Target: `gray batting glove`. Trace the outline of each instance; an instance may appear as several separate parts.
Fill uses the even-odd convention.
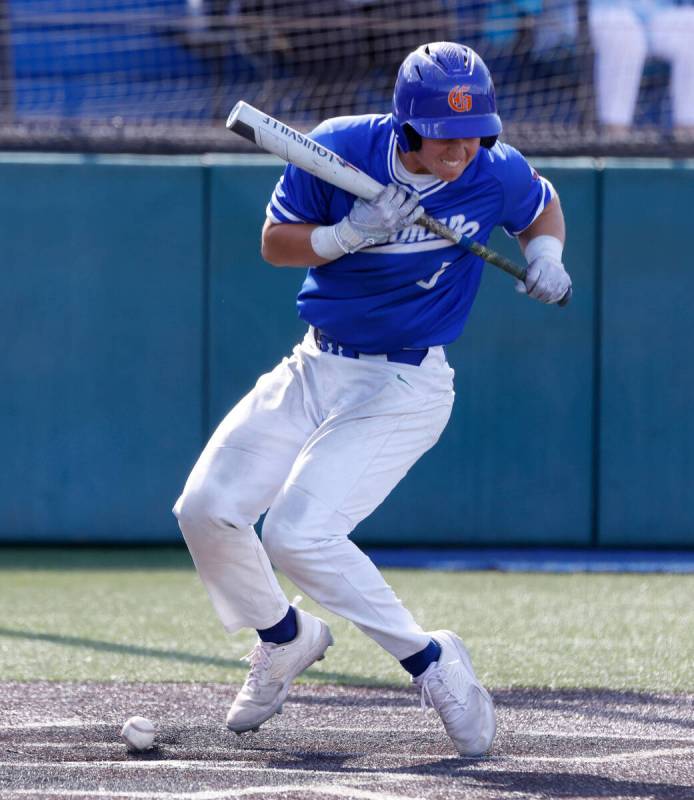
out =
[[[531,262],[527,270],[525,282],[516,281],[516,290],[544,303],[550,304],[557,303],[565,296],[572,284],[570,277],[564,268],[561,262],[546,256],[540,256]]]
[[[372,200],[368,201],[361,199],[356,200],[348,216],[334,226],[336,240],[345,252],[355,252],[365,247],[386,242],[395,233],[415,223],[424,211],[423,207],[419,204],[419,195],[415,193],[410,194],[403,188],[392,182],[378,195]]]

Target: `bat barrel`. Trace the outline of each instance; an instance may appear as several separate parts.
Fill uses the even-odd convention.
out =
[[[244,101],[238,101],[227,118],[226,128],[253,142],[259,147],[342,189],[364,199],[371,199],[383,190],[383,186],[342,157],[311,137],[268,115]]]

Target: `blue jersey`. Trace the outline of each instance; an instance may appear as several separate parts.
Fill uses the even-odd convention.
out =
[[[368,247],[309,270],[297,300],[299,316],[335,340],[363,353],[382,353],[404,348],[420,348],[451,343],[460,335],[477,292],[484,262],[478,257],[415,224],[391,236],[387,243]],[[395,181],[410,191],[417,190],[427,213],[484,245],[495,226],[500,225],[512,236],[526,230],[555,194],[551,184],[536,173],[518,151],[502,142],[489,149],[482,148],[457,180],[446,183],[435,178],[409,175],[399,160],[390,115],[364,115],[327,120],[312,132],[312,137],[340,155],[384,185]],[[270,220],[279,223],[313,223],[333,226],[349,213],[356,197],[289,164],[277,185],[266,211]]]

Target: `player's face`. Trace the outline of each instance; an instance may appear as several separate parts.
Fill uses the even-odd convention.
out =
[[[403,162],[408,169],[415,173],[432,174],[441,180],[449,182],[456,180],[463,172],[475,157],[480,147],[480,138],[433,139],[422,137],[422,146],[418,151],[414,151],[404,154]]]

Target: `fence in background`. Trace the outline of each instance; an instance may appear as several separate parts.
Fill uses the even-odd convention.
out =
[[[480,52],[493,74],[507,141],[530,153],[693,155],[694,147],[687,83],[691,64],[681,53],[689,49],[692,19],[681,6],[653,32],[638,15],[623,7],[605,17],[604,4],[581,0],[525,0],[519,4],[489,0],[129,0],[0,0],[0,147],[4,149],[112,152],[191,152],[226,151],[243,146],[243,141],[226,133],[223,124],[234,102],[242,98],[302,129],[309,129],[328,115],[389,112],[396,71],[406,54],[422,43],[440,40],[465,41]],[[678,79],[672,82],[670,58],[679,51]],[[623,116],[614,114],[618,103],[634,107]],[[671,86],[679,85],[681,99],[673,100]]]
[[[272,158],[150,158],[4,155],[0,160],[0,238],[2,242],[3,288],[0,430],[4,469],[0,471],[0,540],[173,542],[179,535],[170,509],[210,430],[262,372],[272,367],[303,333],[292,303],[304,271],[273,269],[261,261],[258,248],[264,207],[281,167]],[[448,351],[457,373],[454,415],[442,438],[356,534],[360,543],[517,543],[694,546],[694,355],[690,311],[694,275],[686,258],[694,165],[669,162],[609,163],[599,170],[591,160],[537,162],[559,189],[570,228],[565,260],[574,280],[575,296],[569,308],[546,307],[516,295],[509,277],[489,267],[465,334]],[[500,234],[491,244],[517,258],[515,244]]]

